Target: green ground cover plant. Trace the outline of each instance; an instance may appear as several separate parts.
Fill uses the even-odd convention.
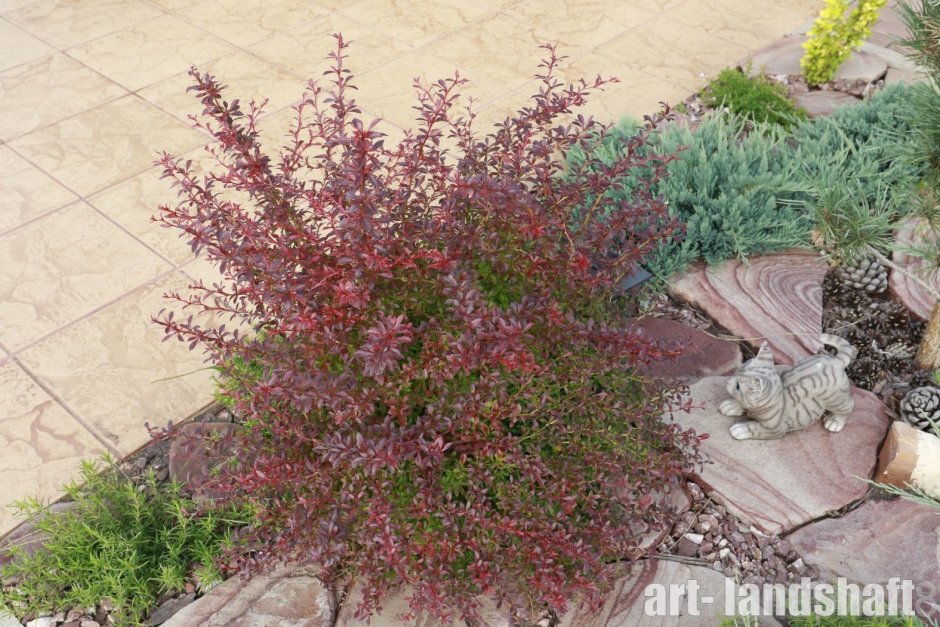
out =
[[[887,0],[858,0],[853,8],[850,0],[825,0],[825,5],[808,33],[809,39],[804,45],[805,52],[801,60],[801,68],[804,76],[810,85],[818,85],[832,80],[841,65],[850,55],[852,51],[863,43],[871,34],[871,28],[877,20],[880,9],[885,5]]]
[[[17,580],[17,585],[0,591],[0,606],[6,606],[21,616],[37,616],[75,607],[94,607],[107,598],[113,602],[113,617],[122,625],[141,624],[153,608],[159,595],[181,590],[194,579],[205,585],[221,579],[216,560],[222,554],[228,531],[245,523],[247,517],[232,510],[197,512],[196,504],[182,493],[179,484],[159,485],[152,472],[139,482],[131,480],[122,473],[112,458],[104,456],[100,465],[88,460],[82,462],[80,480],[64,487],[67,496],[75,504],[63,513],[52,513],[36,499],[20,502],[17,506],[23,516],[36,518],[38,532],[49,538],[33,555],[14,544],[9,550],[11,561],[0,569],[0,578]]]
[[[911,88],[899,84],[886,88],[867,101],[837,110],[831,117],[805,120],[787,131],[778,125],[755,123],[733,114],[718,113],[707,116],[695,130],[679,125],[668,126],[650,140],[650,151],[677,151],[680,157],[666,165],[667,176],[656,182],[654,190],[668,202],[671,214],[685,224],[686,238],[667,244],[651,255],[644,266],[662,281],[698,258],[710,264],[791,247],[813,247],[812,235],[820,219],[820,209],[843,193],[855,204],[895,218],[913,210],[907,199],[924,174],[923,166],[902,158],[912,143],[909,118],[903,114]],[[626,121],[602,141],[597,153],[601,159],[614,159],[624,151],[622,141],[636,126]],[[624,181],[624,190],[614,194],[629,194],[640,173],[634,170]],[[574,151],[569,159],[569,168],[581,167],[580,154]]]
[[[794,123],[806,118],[806,112],[789,101],[786,87],[760,74],[753,77],[735,68],[726,68],[702,91],[703,101],[710,107],[726,107],[732,112],[741,117],[755,122],[777,124],[789,129]]]

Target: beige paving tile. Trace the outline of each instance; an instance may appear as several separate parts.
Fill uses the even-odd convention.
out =
[[[336,40],[332,37],[332,33],[342,33],[344,40],[350,44],[344,64],[357,76],[413,49],[411,45],[378,32],[372,27],[366,26],[338,14],[333,13],[316,17],[293,30],[276,35],[250,46],[251,52],[285,69],[304,80],[315,79],[325,82],[327,78],[322,74],[333,65],[328,55],[335,50]]]
[[[238,46],[245,47],[271,36],[287,31],[327,13],[325,9],[304,0],[203,0],[205,1],[178,10],[178,14],[194,25],[218,36]]]
[[[778,0],[778,4],[797,12],[805,16],[807,20],[811,19],[815,19],[824,6],[824,3],[817,0]],[[769,41],[765,43],[773,43]]]
[[[697,0],[692,3],[687,2],[668,11],[664,15],[680,23],[751,49],[757,49],[800,27],[807,20],[805,15],[781,6],[776,2],[768,0],[751,0],[743,4],[737,0]],[[729,64],[735,61],[729,59]]]
[[[89,197],[87,202],[132,234],[160,255],[178,265],[188,261],[194,256],[185,240],[177,236],[178,232],[153,221],[151,218],[158,214],[158,207],[164,204],[175,205],[178,199],[176,189],[171,187],[170,179],[160,179],[161,172],[154,168],[117,184]]]
[[[149,3],[166,11],[174,12],[183,10],[197,3],[200,0],[147,0]]]
[[[228,43],[173,16],[166,15],[106,36],[69,50],[69,55],[121,85],[133,91],[186,71],[192,66],[233,53],[234,49]]]
[[[77,475],[81,459],[96,457],[105,451],[104,446],[72,416],[29,377],[27,373],[13,361],[0,365],[0,451],[0,475],[3,481],[3,488],[0,492],[0,537],[22,521],[10,507],[13,502],[30,497],[52,500],[61,495],[61,486]]]
[[[640,68],[597,53],[591,53],[573,61],[562,62],[557,77],[564,83],[569,84],[584,79],[590,81],[599,74],[604,78],[615,77],[619,82],[609,84],[587,95],[584,105],[573,109],[573,115],[593,116],[600,123],[615,123],[626,117],[641,122],[644,115],[661,111],[661,101],[673,106],[687,97],[695,90],[667,81]],[[516,91],[529,95],[536,93],[541,83],[533,81]]]
[[[62,49],[82,43],[161,15],[161,11],[155,7],[140,0],[96,0],[92,2],[77,2],[73,0],[47,0],[3,14],[7,19],[52,45]]]
[[[562,65],[559,75],[568,83],[582,78],[589,80],[598,75],[617,78],[619,82],[610,84],[588,96],[586,104],[577,111],[585,115],[593,115],[598,121],[615,123],[627,116],[641,122],[644,115],[656,113],[662,109],[661,103],[666,101],[671,107],[694,93],[694,88],[668,81],[634,64],[614,60],[606,55],[593,53]]]
[[[0,16],[0,71],[25,63],[32,61],[54,52],[55,49]]]
[[[547,52],[539,47],[545,40],[536,35],[533,28],[525,23],[502,13],[495,13],[461,30],[425,47],[421,52],[433,55],[458,67],[495,80],[507,91],[522,84],[533,77],[539,71],[538,64]]]
[[[656,13],[660,13],[674,6],[687,2],[695,2],[695,0],[633,0],[629,3],[636,7]]]
[[[454,63],[431,56],[419,50],[399,57],[391,62],[363,74],[357,82],[359,87],[355,99],[363,110],[380,117],[401,128],[413,128],[418,114],[412,107],[417,106],[419,101],[412,83],[417,76],[426,85],[441,79],[453,78],[455,71],[469,82],[459,89],[465,97],[471,97],[480,104],[489,102],[510,91],[506,86],[488,77],[483,77],[471,71],[456,67]]]
[[[0,14],[40,2],[42,0],[0,0]]]
[[[151,167],[161,151],[165,150],[174,154],[180,154],[202,143],[204,136],[172,117],[133,95],[129,95],[31,133],[10,142],[12,147],[81,195],[86,196]]]
[[[296,126],[297,114],[291,106],[277,111],[273,111],[260,120],[258,125],[259,135],[259,140],[265,152],[274,160],[281,150],[290,143],[290,132]]]
[[[523,0],[505,8],[504,12],[531,26],[538,40],[557,44],[559,53],[573,56],[594,47],[626,30],[640,26],[658,13],[659,9],[631,2],[611,2],[604,0]]]
[[[65,205],[77,199],[76,195],[60,185],[43,172],[18,155],[6,146],[0,146],[0,192],[0,234],[21,224]]]
[[[418,46],[425,44],[444,34],[462,29],[470,23],[496,11],[501,7],[502,3],[489,0],[436,0],[363,0],[347,7],[341,7],[337,10],[348,17],[368,25],[413,45]]]
[[[0,72],[0,139],[9,140],[51,123],[55,122],[127,93],[125,89],[106,79],[62,53],[58,53]]]
[[[704,86],[709,78],[722,69],[739,61],[747,52],[747,48],[707,33],[700,29],[687,26],[665,16],[659,16],[640,28],[629,31],[598,47],[598,51],[624,63],[628,63],[673,84]]]
[[[145,0],[153,5],[163,9],[167,11],[174,12],[181,10],[198,3],[201,0]]]
[[[238,99],[242,105],[243,111],[248,112],[251,99],[259,102],[266,97],[269,101],[265,112],[274,112],[300,100],[305,87],[305,81],[247,52],[239,51],[203,64],[199,71],[211,74],[221,83],[228,86],[225,92],[226,100]],[[138,91],[139,96],[189,124],[188,116],[202,113],[203,107],[193,92],[186,90],[195,82],[187,71]]]
[[[475,117],[473,123],[473,128],[477,136],[481,138],[496,130],[495,125],[515,116],[520,108],[531,104],[528,91],[514,91],[486,104],[482,104],[478,107],[474,105]],[[534,80],[530,86],[537,91]]]
[[[212,370],[205,370],[204,357],[199,349],[189,352],[187,344],[172,340],[162,342],[165,331],[150,319],[170,303],[162,297],[166,291],[185,290],[187,281],[182,275],[176,274],[141,289],[21,353],[22,362],[42,381],[50,386],[104,438],[123,454],[128,454],[146,443],[149,438],[143,424],[164,425],[170,420],[178,423],[212,400]]]
[[[0,342],[15,351],[73,321],[170,269],[168,264],[83,202],[77,202],[0,237],[0,330]]]

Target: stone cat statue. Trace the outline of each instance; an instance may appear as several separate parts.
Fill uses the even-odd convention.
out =
[[[837,349],[837,355],[820,354],[803,359],[785,371],[779,373],[774,365],[772,352],[767,342],[763,343],[756,357],[742,364],[730,378],[726,388],[732,398],[721,403],[718,411],[727,416],[747,416],[750,420],[732,425],[729,431],[734,439],[771,439],[778,438],[791,431],[805,428],[828,411],[829,415],[823,419],[823,426],[831,432],[841,431],[854,406],[845,369],[857,354],[857,350],[841,337],[823,333],[820,337],[822,343]]]

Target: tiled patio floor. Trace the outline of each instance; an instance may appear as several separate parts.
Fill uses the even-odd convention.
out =
[[[412,118],[410,83],[416,74],[435,79],[458,70],[472,81],[467,90],[483,104],[483,118],[492,120],[521,104],[534,87],[531,76],[540,57],[539,43],[553,40],[569,58],[566,77],[616,74],[623,82],[592,101],[587,112],[609,119],[652,112],[660,100],[675,102],[703,85],[707,76],[808,22],[822,4],[819,0],[165,0],[0,0],[0,507],[29,494],[51,499],[74,473],[79,459],[106,451],[125,456],[148,441],[143,422],[162,423],[188,416],[210,400],[211,378],[200,358],[178,343],[161,343],[162,333],[148,318],[162,307],[161,294],[207,271],[174,234],[148,221],[157,205],[174,197],[151,166],[159,149],[181,154],[197,149],[204,139],[185,122],[195,103],[184,93],[190,64],[216,72],[243,101],[263,94],[271,99],[269,137],[277,137],[307,79],[320,76],[336,30],[353,41],[349,64],[359,78],[361,108],[401,128]],[[0,535],[16,524],[11,509],[0,509]]]

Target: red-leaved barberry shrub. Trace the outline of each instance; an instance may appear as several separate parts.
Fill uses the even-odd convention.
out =
[[[653,185],[673,155],[638,155],[657,116],[612,164],[590,158],[591,147],[607,128],[579,116],[565,125],[557,121],[608,80],[564,86],[554,77],[559,59],[550,45],[539,76],[542,86],[530,104],[482,138],[473,131],[473,114],[458,110],[459,75],[426,86],[417,81],[417,128],[395,147],[385,144],[375,122],[362,121],[343,62],[346,45],[338,35],[329,91],[311,81],[284,146],[272,152],[259,144],[259,104],[244,111],[212,77],[191,71],[204,109],[199,126],[213,135],[214,171],[198,176],[189,163],[165,154],[160,163],[179,191],[179,205],[161,208],[160,221],[187,234],[192,246],[221,269],[222,281],[170,296],[191,307],[230,316],[249,332],[203,326],[162,313],[156,318],[169,335],[202,346],[222,374],[222,394],[246,420],[232,464],[224,468],[213,486],[255,511],[247,569],[282,558],[317,562],[328,581],[357,581],[364,592],[358,615],[373,613],[389,588],[406,583],[413,590],[412,609],[443,618],[477,619],[479,594],[494,596],[519,616],[547,607],[562,611],[573,597],[597,604],[610,583],[609,562],[634,556],[641,532],[669,520],[661,497],[698,458],[696,436],[665,419],[683,398],[674,386],[640,377],[634,366],[672,353],[635,332],[616,300],[618,284],[656,247],[679,233],[662,200],[642,186],[625,201],[616,181],[633,168],[645,168]],[[576,145],[587,152],[581,171],[564,171],[564,155]]]

